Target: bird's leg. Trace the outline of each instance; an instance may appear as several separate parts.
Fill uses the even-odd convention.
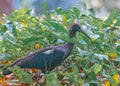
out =
[[[45,56],[45,73],[47,70],[47,65],[46,58],[46,54]]]
[[[38,80],[41,78],[42,78],[43,74],[40,70],[38,73],[37,81]]]
[[[26,68],[24,68],[23,71],[29,73],[28,69]]]
[[[44,74],[40,71],[38,73],[33,76],[33,80],[35,80],[35,86],[38,86],[39,80],[42,79]],[[44,82],[44,81],[43,80],[43,82]]]
[[[52,64],[53,53],[54,53],[53,49],[52,48],[52,58],[50,60],[50,64],[48,65],[50,65],[48,69],[48,74],[51,68]]]

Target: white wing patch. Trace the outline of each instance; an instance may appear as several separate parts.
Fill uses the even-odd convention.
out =
[[[43,53],[48,54],[53,53],[53,49],[49,50],[48,50]]]

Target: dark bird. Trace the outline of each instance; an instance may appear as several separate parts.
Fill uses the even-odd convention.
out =
[[[10,65],[5,69],[4,70],[3,74],[6,75],[7,75],[11,74],[11,70],[10,72],[8,68],[10,67],[17,66],[18,66],[22,68],[33,68],[40,69],[44,74],[46,71],[50,71],[52,70],[57,66],[61,64],[69,55],[74,46],[74,44],[70,42],[67,42],[67,43],[55,46],[53,46],[46,48],[38,50],[32,54],[24,57],[25,58],[22,58],[18,60],[17,60]],[[90,39],[90,37],[81,29],[80,25],[79,25],[75,23],[73,25],[72,23],[71,29],[69,31],[69,38],[72,38],[76,36],[76,32],[78,31],[84,34]]]

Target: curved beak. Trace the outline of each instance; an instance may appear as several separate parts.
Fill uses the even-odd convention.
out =
[[[89,37],[87,33],[86,35],[86,32],[81,29],[78,31],[82,33],[87,37],[88,37],[90,41],[92,41],[92,38],[91,40],[90,35]]]

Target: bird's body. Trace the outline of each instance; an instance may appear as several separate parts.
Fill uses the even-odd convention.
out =
[[[73,43],[66,43],[61,45],[55,46],[53,46],[46,48],[38,50],[32,54],[20,59],[19,59],[10,65],[9,66],[9,67],[18,66],[22,68],[32,68],[41,69],[41,71],[45,73],[46,71],[50,71],[56,67],[56,66],[60,65],[63,61],[69,54],[73,47],[74,46]],[[3,74],[5,75],[9,75],[11,72],[7,69],[6,68]]]
[[[18,66],[22,68],[34,68],[39,69],[43,72],[45,73],[46,71],[50,71],[54,69],[57,66],[61,64],[64,60],[64,59],[68,57],[70,53],[74,46],[74,44],[69,42],[64,44],[53,46],[46,48],[38,50],[32,54],[24,57],[25,58],[22,58],[14,62],[10,65],[8,67]],[[69,33],[69,36],[70,38],[75,37],[76,32],[80,30],[81,32],[81,29],[79,25],[78,24],[74,24],[71,28],[72,28]],[[7,69],[9,68],[6,68],[3,73],[4,75],[8,75],[12,73]]]

